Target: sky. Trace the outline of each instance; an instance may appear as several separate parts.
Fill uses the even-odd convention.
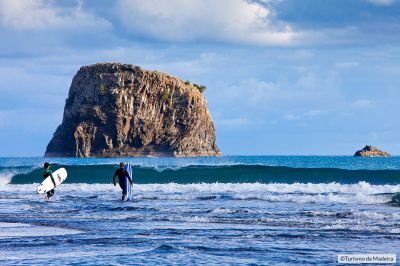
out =
[[[216,128],[217,144],[224,155],[351,155],[368,143],[393,153],[400,155],[400,16],[400,0],[217,0],[89,0],[85,1],[65,0],[0,0],[0,156],[42,156],[55,130],[62,120],[64,106],[72,79],[81,66],[102,62],[118,62],[138,65],[146,69],[166,72],[186,80],[208,86],[205,95]]]

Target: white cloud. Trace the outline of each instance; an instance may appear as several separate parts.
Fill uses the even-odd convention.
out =
[[[311,51],[309,50],[299,49],[301,50],[296,50],[294,51],[280,56],[280,58],[292,61],[307,61],[315,58],[315,54]]]
[[[256,79],[246,79],[241,81],[237,84],[219,90],[220,96],[217,98],[223,99],[224,103],[228,101],[234,103],[241,102],[241,104],[245,104],[254,108],[264,108],[266,101],[278,98],[281,92],[277,91],[278,89],[274,83],[268,82]]]
[[[358,100],[357,100],[352,103],[351,104],[352,107],[359,108],[367,108],[372,107],[372,105],[371,101],[364,99],[360,99]]]
[[[143,66],[149,69],[156,69],[160,71],[164,71],[173,74],[175,74],[182,78],[188,77],[205,75],[209,71],[214,71],[215,64],[221,64],[225,59],[225,57],[215,53],[206,53],[202,53],[197,57],[192,59],[186,60],[178,60],[173,62],[169,61],[165,62],[164,60],[157,60],[162,63],[150,63]]]
[[[213,40],[224,42],[243,43],[261,45],[289,45],[295,43],[303,36],[299,33],[296,33],[289,24],[277,21],[274,17],[273,11],[261,4],[244,0],[193,0],[189,1],[183,0],[120,0],[117,5],[116,11],[124,24],[128,30],[135,34],[160,40],[167,41],[193,41],[200,40],[204,41]]]
[[[216,120],[216,124],[219,125],[229,126],[233,127],[246,125],[250,124],[250,121],[248,119],[244,118],[229,118],[225,119],[220,119]]]
[[[318,116],[323,114],[324,112],[320,110],[310,110],[306,112],[303,115],[303,116],[310,117]]]
[[[285,78],[270,82],[254,78],[239,80],[234,84],[226,87],[222,86],[215,90],[210,89],[208,93],[215,99],[221,99],[226,107],[228,105],[236,109],[239,102],[241,106],[251,109],[260,111],[281,109],[284,106],[294,109],[298,109],[300,105],[307,105],[308,110],[323,110],[335,108],[345,103],[341,89],[341,80],[335,72],[322,73],[317,70],[309,70],[304,73],[298,73],[298,76],[289,81]],[[316,111],[310,112],[306,116],[316,115]]]
[[[366,0],[370,3],[377,5],[384,6],[388,6],[393,4],[394,2],[395,4],[395,0]]]
[[[298,120],[300,117],[293,114],[286,114],[284,117],[284,119],[292,121],[294,120]]]
[[[2,26],[19,30],[36,30],[49,29],[72,28],[86,28],[97,27],[110,28],[111,24],[107,21],[83,10],[80,1],[72,8],[59,8],[52,5],[52,1],[46,0],[24,0],[18,1],[0,0],[0,22]]]
[[[298,120],[306,118],[308,119],[312,119],[313,117],[320,116],[326,114],[328,114],[328,111],[324,110],[326,111],[314,109],[305,112],[296,114],[290,113],[285,114],[283,117],[285,119],[291,121]]]
[[[336,67],[342,69],[348,69],[353,68],[359,66],[359,63],[357,62],[339,62],[335,64]]]

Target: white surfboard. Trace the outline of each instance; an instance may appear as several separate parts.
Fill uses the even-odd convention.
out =
[[[55,188],[50,176],[48,176],[39,186],[37,189],[37,193],[41,194],[46,193],[51,190]],[[67,172],[65,168],[61,168],[52,173],[57,188],[67,177]]]
[[[125,200],[131,200],[132,195],[132,186],[129,181],[129,179],[126,175],[125,177],[125,189],[127,192],[127,196],[126,194]],[[125,169],[129,174],[129,175],[133,180],[132,173],[132,167],[130,163],[128,163],[125,165]]]

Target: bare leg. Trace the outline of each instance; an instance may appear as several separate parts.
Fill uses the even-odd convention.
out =
[[[53,188],[52,190],[48,191],[46,196],[45,199],[46,201],[50,199],[49,198],[53,196],[55,192]]]

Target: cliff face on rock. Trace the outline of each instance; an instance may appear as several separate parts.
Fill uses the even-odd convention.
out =
[[[375,147],[373,147],[370,145],[366,145],[362,150],[358,150],[354,155],[355,156],[374,157],[387,157],[391,156],[388,152],[382,151]]]
[[[189,156],[218,156],[220,152],[216,144],[215,127],[206,106],[206,101],[200,90],[189,83],[169,75],[153,71],[147,71],[137,66],[125,64],[111,63],[103,63],[82,67],[73,79],[65,106],[62,124],[58,127],[47,147],[45,157],[107,157],[130,156],[174,156],[178,157]]]

